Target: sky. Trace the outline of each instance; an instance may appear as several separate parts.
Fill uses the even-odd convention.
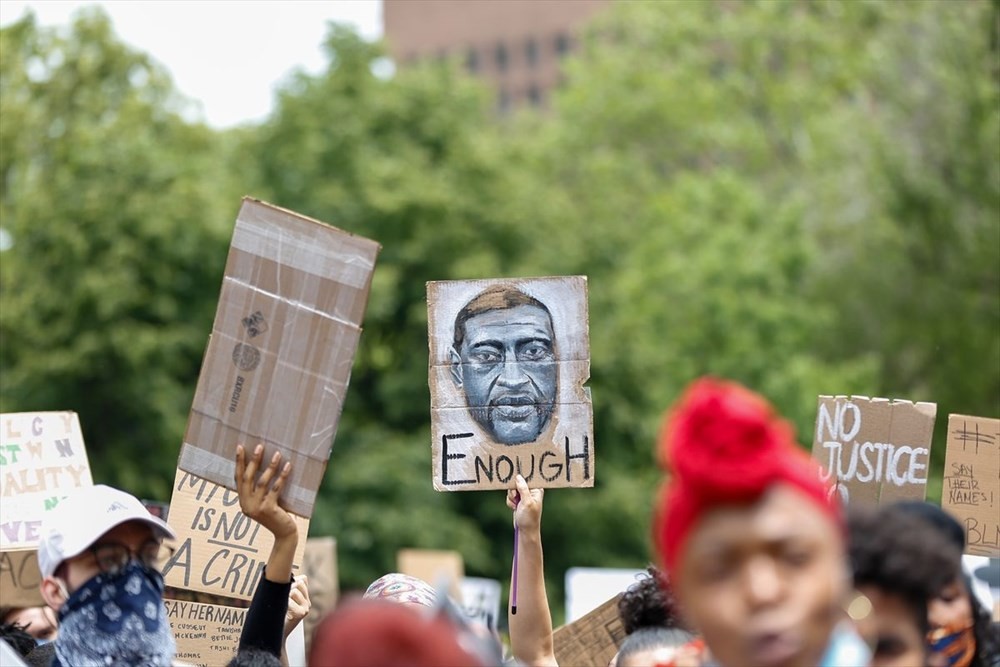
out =
[[[74,13],[82,7],[98,5],[111,17],[118,38],[155,59],[169,71],[179,92],[199,104],[202,112],[193,117],[219,129],[263,120],[271,110],[277,84],[298,67],[317,74],[326,64],[321,48],[328,20],[353,26],[365,39],[378,39],[382,32],[381,0],[124,0],[77,1],[63,0],[1,0],[0,5],[0,27],[20,19],[28,10],[33,11],[40,26],[68,26]]]

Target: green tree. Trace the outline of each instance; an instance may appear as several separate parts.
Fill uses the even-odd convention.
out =
[[[113,34],[109,20],[100,10],[79,13],[67,35],[38,27],[31,16],[0,30],[0,224],[14,242],[0,257],[0,405],[3,411],[70,409],[79,412],[95,479],[123,485],[139,494],[166,499],[218,292],[226,245],[225,219],[232,216],[237,199],[223,191],[218,140],[211,130],[181,120],[182,103],[164,72],[144,55],[124,46]]]

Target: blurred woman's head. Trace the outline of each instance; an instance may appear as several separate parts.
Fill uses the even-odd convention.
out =
[[[928,603],[928,616],[929,628],[927,642],[931,652],[944,659],[946,667],[985,667],[1000,663],[1000,643],[990,629],[990,611],[981,604],[974,593],[971,577],[958,563],[947,583]],[[925,527],[932,529],[940,539],[945,539],[961,552],[965,547],[965,535],[961,524],[952,516],[937,506],[926,502],[901,502],[893,507],[919,518]]]

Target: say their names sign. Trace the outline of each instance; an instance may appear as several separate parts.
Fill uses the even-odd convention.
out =
[[[433,486],[440,492],[513,488],[518,473],[533,487],[590,487],[594,485],[593,413],[590,389],[584,385],[590,377],[589,329],[586,276],[427,282]]]
[[[77,487],[92,485],[92,478],[77,414],[73,412],[0,413],[0,604],[7,606],[33,606],[43,604],[38,587],[41,578],[37,561],[37,547],[41,538],[40,529],[45,513],[57,506],[68,492]]]
[[[925,499],[931,443],[937,406],[933,403],[854,396],[820,396],[812,453],[823,469],[823,478],[840,496],[843,502],[858,502],[870,504],[888,503],[900,500],[921,500]]]
[[[287,510],[309,518],[326,468],[345,399],[379,245],[304,216],[246,197],[238,214],[225,271],[217,312],[198,382],[177,467],[232,489],[235,446],[241,442],[250,448],[263,442],[269,455],[276,450],[293,465],[291,474],[283,489],[280,502]]]
[[[168,599],[164,601],[168,618],[177,648],[175,658],[185,663],[209,667],[227,664],[236,655],[247,609],[213,604]]]
[[[1000,559],[1000,420],[980,417],[949,414],[942,499],[942,508],[962,522],[966,537],[966,553]]]
[[[175,479],[168,522],[177,534],[174,553],[162,571],[168,586],[244,600],[251,599],[261,578],[273,544],[273,536],[268,530],[242,513],[236,492],[178,469]],[[293,572],[301,569],[309,520],[292,514],[298,529],[299,539],[293,563]]]

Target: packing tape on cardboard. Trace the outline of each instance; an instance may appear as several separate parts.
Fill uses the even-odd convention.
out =
[[[240,250],[325,279],[335,281],[356,289],[364,289],[374,270],[374,261],[369,261],[350,241],[356,239],[343,231],[338,235],[333,234],[321,244],[313,237],[269,224],[264,221],[249,221],[241,217],[237,219],[231,246]],[[330,231],[340,231],[330,227]]]
[[[231,459],[195,447],[185,442],[178,461],[178,468],[207,479],[226,480],[234,480],[235,470],[235,457]],[[293,461],[292,470],[281,495],[281,505],[291,512],[307,518],[311,516],[316,496],[315,492],[297,482],[310,473],[311,466],[297,465]],[[265,442],[265,457],[270,456],[276,448],[288,459],[288,452],[282,447]],[[315,460],[300,453],[292,453],[293,458]],[[249,456],[254,445],[245,444]],[[325,471],[325,460],[320,467]],[[233,483],[224,485],[232,489]]]

